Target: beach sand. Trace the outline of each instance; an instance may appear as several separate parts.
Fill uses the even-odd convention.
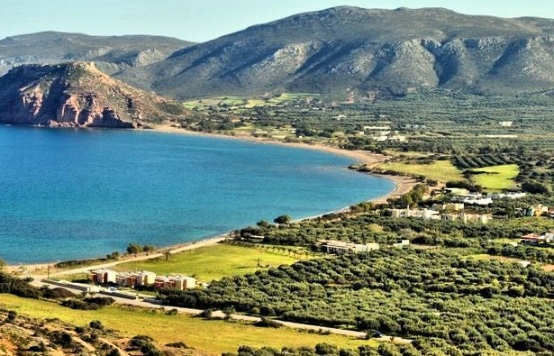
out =
[[[168,125],[160,125],[144,131],[152,130],[153,131],[177,134],[200,136],[247,141],[264,144],[282,145],[282,146],[316,150],[325,152],[350,158],[359,163],[370,165],[376,164],[386,160],[386,156],[383,155],[360,150],[347,150],[322,144],[295,143],[293,142],[289,143],[266,138],[256,137],[248,135],[237,135],[233,136],[229,135],[214,133],[206,133],[187,130],[178,128]]]

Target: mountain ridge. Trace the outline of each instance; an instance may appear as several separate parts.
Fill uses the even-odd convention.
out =
[[[413,90],[441,88],[477,92],[527,91],[554,87],[554,52],[552,48],[554,29],[554,20],[530,17],[510,19],[479,15],[466,15],[442,8],[383,10],[344,6],[300,14],[263,24],[255,25],[217,39],[178,50],[164,60],[142,67],[125,70],[115,76],[130,83],[181,99],[193,97],[239,94],[248,95],[287,90],[319,93],[356,91],[366,95],[374,92],[401,95]]]
[[[27,64],[56,64],[71,61],[95,61],[101,69],[109,74],[112,74],[126,68],[150,64],[166,58],[176,50],[183,48],[193,43],[170,37],[145,35],[100,36],[96,36],[79,33],[74,33],[51,31],[41,32],[10,36],[0,40],[0,74],[5,73],[15,66]]]

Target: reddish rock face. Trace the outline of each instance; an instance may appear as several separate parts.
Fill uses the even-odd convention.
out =
[[[131,128],[147,126],[147,120],[153,118],[174,121],[185,115],[176,115],[165,112],[161,109],[167,100],[152,94],[136,89],[116,80],[97,70],[93,63],[72,63],[63,65],[47,66],[32,66],[16,68],[0,79],[0,122],[53,127],[92,127]]]
[[[109,107],[103,107],[95,100],[93,95],[87,94],[80,97],[70,96],[58,107],[58,111],[55,119],[49,121],[49,126],[91,127],[135,128],[134,122],[126,122],[120,118],[116,111]]]

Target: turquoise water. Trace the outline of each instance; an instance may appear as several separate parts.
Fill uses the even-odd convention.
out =
[[[110,130],[63,130],[0,126],[0,258],[12,263],[53,261],[100,256],[116,250],[122,250],[131,242],[161,246],[200,239],[285,214],[298,218],[319,214],[364,200],[384,195],[394,188],[391,181],[353,172],[345,168],[352,162],[348,158],[310,150],[216,138],[147,132]]]

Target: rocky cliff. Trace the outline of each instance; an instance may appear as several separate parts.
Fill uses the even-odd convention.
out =
[[[93,63],[85,62],[43,66],[37,65],[21,66],[13,69],[0,79],[0,122],[5,123],[34,125],[54,127],[102,127],[123,128],[144,127],[161,122],[176,122],[188,115],[181,105],[153,94],[132,87],[110,77],[97,69]]]

